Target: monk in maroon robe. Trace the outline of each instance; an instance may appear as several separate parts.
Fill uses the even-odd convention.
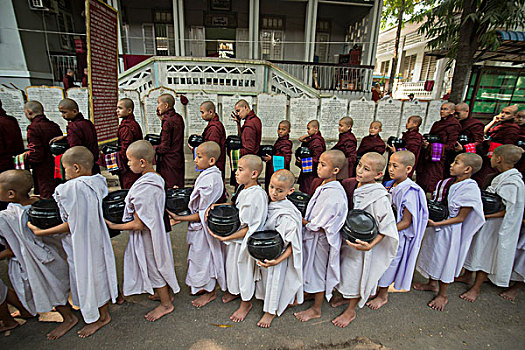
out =
[[[54,157],[51,153],[49,144],[52,139],[62,135],[59,125],[50,120],[45,117],[43,106],[37,101],[30,101],[24,104],[24,112],[26,116],[31,122],[27,129],[27,140],[29,149],[25,154],[25,162],[29,163],[32,170],[34,182],[34,192],[42,198],[49,198],[52,196],[56,186],[56,182],[54,178]]]
[[[470,143],[476,144],[476,148],[480,147],[483,141],[484,133],[484,124],[480,120],[473,118],[469,115],[469,105],[465,103],[461,103],[455,106],[455,114],[456,120],[457,118],[461,125],[460,135],[466,135]],[[463,151],[463,147],[457,144],[456,151]]]
[[[422,118],[419,116],[413,116],[408,119],[406,126],[407,131],[403,132],[402,139],[405,143],[405,147],[408,151],[412,152],[415,156],[415,164],[409,175],[411,179],[416,168],[421,151],[423,141],[423,137],[419,132],[419,128],[422,122]]]
[[[369,152],[376,152],[380,154],[384,153],[386,149],[386,144],[381,138],[379,134],[382,129],[382,123],[378,121],[375,121],[370,124],[369,135],[364,137],[361,142],[357,151],[357,156],[360,157]]]
[[[71,88],[76,86],[74,83],[74,72],[72,69],[68,69],[66,75],[64,75],[63,80],[64,90],[66,91]]]
[[[242,145],[240,151],[240,157],[249,154],[258,155],[262,134],[262,125],[261,121],[250,107],[246,100],[240,99],[235,106],[235,110],[232,114],[232,117],[237,124],[238,134],[241,138]],[[230,180],[230,184],[237,186],[234,174],[232,174]],[[241,127],[241,120],[244,120],[244,123]]]
[[[290,126],[290,121],[284,120],[279,123],[278,128],[278,138],[274,144],[274,148],[275,152],[274,156],[279,156],[284,157],[284,168],[289,170],[292,156],[292,142],[289,138]],[[265,176],[265,188],[267,192],[271,177],[274,173],[273,160],[273,156],[264,156],[263,159],[266,163]]]
[[[313,194],[312,183],[315,178],[317,178],[317,168],[321,154],[326,151],[325,141],[319,130],[319,123],[317,120],[313,120],[308,123],[307,128],[308,134],[300,137],[298,140],[302,142],[302,146],[309,148],[312,152],[312,172],[307,172],[301,171],[298,181],[300,191],[311,195]],[[299,165],[301,160],[298,158]]]
[[[444,178],[444,168],[451,165],[446,163],[447,153],[454,151],[461,127],[460,123],[454,118],[455,104],[446,101],[441,107],[440,112],[441,120],[434,123],[430,131],[430,135],[435,135],[440,137],[443,148],[439,161],[432,161],[432,144],[423,139],[423,145],[418,162],[416,181],[426,192],[433,192],[438,181]]]
[[[162,122],[162,127],[160,136],[161,140],[159,145],[155,147],[156,153],[156,171],[164,178],[166,188],[172,188],[173,186],[184,187],[185,164],[183,147],[184,145],[184,122],[182,116],[175,112],[174,108],[175,100],[173,96],[169,94],[162,94],[158,99],[157,113]]]
[[[353,123],[353,119],[349,117],[344,117],[340,119],[338,129],[339,127],[339,139],[337,143],[331,148],[342,151],[347,159],[348,167],[341,170],[340,174],[338,174],[338,178],[341,179],[347,178],[353,174],[357,159],[357,140],[355,136],[352,132]]]
[[[0,100],[0,173],[7,170],[14,169],[13,157],[24,152],[24,145],[21,130],[19,125],[17,119],[11,116],[7,115],[6,111],[2,107],[2,103]]]
[[[117,105],[117,115],[121,120],[117,133],[118,145],[120,148],[119,153],[118,151],[121,168],[118,173],[119,181],[122,189],[129,189],[140,176],[140,174],[133,173],[128,166],[128,160],[126,153],[127,148],[134,142],[143,138],[142,131],[133,114],[134,104],[132,100],[128,98],[122,98]]]
[[[225,146],[226,138],[226,132],[224,126],[216,112],[216,108],[214,103],[210,101],[206,101],[201,104],[200,109],[201,116],[203,120],[207,121],[207,124],[203,132],[202,136],[205,142],[210,141],[216,142],[219,145],[221,153],[217,161],[216,160],[216,165],[221,171],[223,179],[224,181],[225,176],[226,150]]]
[[[481,149],[483,160],[483,164],[481,170],[472,177],[482,189],[488,186],[492,177],[497,173],[490,165],[489,151],[491,143],[504,144],[516,144],[520,136],[520,126],[515,122],[515,118],[518,112],[518,107],[514,105],[503,108],[502,112],[493,118],[491,122],[485,126],[485,132],[488,140],[483,142]]]

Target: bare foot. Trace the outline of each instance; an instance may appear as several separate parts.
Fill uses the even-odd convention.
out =
[[[172,312],[173,312],[174,308],[173,304],[170,303],[169,306],[163,306],[162,304],[156,307],[156,308],[149,312],[144,316],[148,321],[153,322],[166,315]]]
[[[513,302],[515,301],[519,293],[519,284],[516,284],[511,287],[505,290],[501,293],[499,295],[505,299],[510,301]]]
[[[312,309],[314,308],[309,308],[309,309],[299,312],[294,313],[294,316],[299,320],[303,322],[306,322],[312,319],[319,318],[321,317],[321,313],[320,310]]]
[[[101,318],[95,322],[87,325],[77,332],[78,336],[82,338],[86,338],[93,334],[101,328],[111,322],[111,317],[109,316],[103,319]]]
[[[262,328],[269,328],[271,325],[271,323],[276,316],[267,312],[266,312],[257,324],[257,326],[261,327]]]
[[[472,274],[468,274],[466,273],[454,279],[454,282],[457,282],[467,284],[471,284],[472,280]]]
[[[372,300],[367,302],[366,304],[370,309],[377,310],[388,302],[388,297],[384,297],[379,295],[377,297]]]
[[[460,295],[460,298],[464,300],[466,300],[470,302],[474,302],[477,298],[479,296],[480,290],[478,289],[471,288],[466,292]]]
[[[3,332],[11,330],[21,325],[15,320],[10,320],[12,321],[4,321],[2,327],[0,327],[0,332]]]
[[[26,311],[27,310],[20,311],[18,310],[12,313],[11,312],[11,317],[16,318],[21,318],[26,320],[39,317],[37,313],[37,315],[33,315]]]
[[[250,302],[241,302],[241,304],[237,310],[230,316],[230,320],[234,322],[242,322],[245,318],[251,309],[252,307],[252,303]]]
[[[433,283],[431,282],[423,284],[423,283],[416,282],[413,286],[415,290],[423,291],[427,291],[438,292],[439,288],[437,283]]]
[[[428,303],[428,306],[434,310],[441,311],[443,311],[445,307],[445,306],[448,302],[448,298],[441,296],[437,295],[432,301]]]
[[[330,301],[330,305],[334,308],[335,308],[342,305],[350,303],[349,302],[349,300],[344,298],[340,296],[335,296],[337,297],[332,297],[334,298]]]
[[[224,303],[228,303],[234,300],[240,296],[238,295],[234,295],[228,292],[226,292],[222,297],[222,302]]]
[[[355,310],[350,309],[346,309],[342,314],[335,318],[332,322],[335,326],[343,328],[347,326],[356,318],[356,314]]]
[[[216,299],[216,291],[212,291],[214,292],[205,293],[195,299],[191,302],[194,307],[200,308],[204,306],[210,302]]]
[[[69,319],[64,319],[64,321],[56,328],[54,330],[47,334],[47,339],[51,340],[55,340],[59,338],[65,334],[78,323],[78,319],[76,316],[72,315]]]
[[[122,294],[122,293],[119,292],[118,297],[117,295],[116,303],[117,305],[121,305],[125,303],[125,300]]]

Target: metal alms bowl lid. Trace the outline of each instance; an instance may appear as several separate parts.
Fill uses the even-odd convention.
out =
[[[348,212],[346,220],[341,231],[343,238],[348,239],[355,242],[355,238],[366,242],[370,242],[376,237],[378,233],[378,229],[377,224],[373,216],[369,213],[363,210],[359,209],[353,209]]]

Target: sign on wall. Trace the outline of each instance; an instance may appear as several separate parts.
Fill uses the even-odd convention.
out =
[[[277,130],[279,122],[287,119],[286,108],[287,110],[287,96],[283,94],[269,95],[271,94],[259,94],[257,97],[257,116],[261,119],[262,125],[262,139],[277,139]]]
[[[199,93],[195,94],[187,95],[189,102],[187,106],[186,105],[187,111],[186,115],[187,129],[189,134],[201,134],[206,126],[207,122],[202,119],[200,111],[200,106],[203,102],[210,101],[214,103],[217,109],[218,102],[218,98],[217,94],[211,94]]]
[[[320,125],[320,130],[325,139],[337,140],[339,135],[338,127],[338,123],[341,118],[347,115],[348,105],[348,100],[334,96],[330,98],[321,98]]]
[[[350,101],[349,114],[352,119],[353,119],[354,123],[352,131],[357,138],[361,138],[369,134],[369,128],[370,124],[374,119],[376,105],[374,101],[367,101],[365,97],[360,98],[362,99]]]
[[[60,126],[61,129],[65,134],[66,130],[67,122],[62,118],[61,114],[58,109],[58,106],[61,100],[64,99],[64,93],[62,87],[50,86],[27,86],[26,89],[26,96],[29,101],[39,101],[43,105],[44,109],[44,113],[48,119],[52,120]]]
[[[378,103],[376,117],[375,119],[382,123],[382,135],[383,139],[387,139],[391,136],[398,136],[400,127],[401,117],[401,112],[402,102],[399,100],[395,100],[391,98],[387,98],[389,99],[379,101]]]
[[[303,96],[296,98],[294,97],[290,99],[290,116],[289,120],[291,125],[291,129],[290,136],[293,139],[297,139],[301,136],[307,134],[306,127],[308,122],[314,119],[318,120],[318,108],[319,100],[316,98],[309,98],[303,95]]]
[[[67,90],[66,93],[67,97],[73,100],[77,103],[79,107],[79,111],[85,116],[89,116],[89,89],[82,87],[75,87]],[[116,109],[116,105],[114,109]]]
[[[25,116],[23,111],[24,101],[24,95],[23,91],[16,89],[3,86],[0,86],[0,101],[2,101],[2,107],[6,112],[7,114],[12,116],[16,118],[20,127],[24,140],[26,137],[26,129],[29,124],[29,120]]]

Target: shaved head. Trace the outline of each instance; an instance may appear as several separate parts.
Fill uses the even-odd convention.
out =
[[[221,153],[220,147],[216,142],[212,141],[208,141],[199,145],[197,149],[198,151],[203,153],[204,154],[209,158],[215,158],[216,161],[219,157]]]
[[[466,103],[460,103],[455,106],[455,108],[456,110],[468,112],[469,110],[469,105]]]
[[[291,188],[294,186],[295,181],[295,177],[292,172],[286,169],[281,169],[277,171],[272,175],[272,179],[282,182],[286,184]]]
[[[348,116],[342,118],[341,117],[340,122],[346,125],[347,126],[352,127],[354,122],[352,118]]]
[[[408,151],[399,151],[394,153],[393,153],[391,157],[395,157],[395,159],[404,165],[414,167],[415,163],[415,156],[412,152]]]
[[[420,126],[422,122],[422,118],[419,116],[412,116],[408,118],[410,119],[408,120],[412,120],[418,127]]]
[[[520,147],[514,145],[506,144],[496,148],[494,151],[493,156],[502,157],[504,162],[509,164],[514,165],[521,159],[523,151]]]
[[[12,190],[19,194],[23,195],[27,195],[30,191],[33,186],[33,180],[32,176],[30,172],[26,170],[8,170],[0,173],[0,187],[5,191]]]
[[[247,101],[243,99],[240,100],[236,102],[235,107],[244,108],[245,108],[245,107],[249,109],[250,107]]]
[[[133,157],[137,159],[142,159],[149,163],[152,163],[155,156],[155,151],[153,147],[150,142],[143,140],[139,140],[132,143],[127,149],[127,153]]]
[[[175,100],[173,96],[170,94],[161,94],[158,99],[163,103],[165,103],[167,104],[169,108],[173,108],[175,104]]]
[[[371,122],[370,126],[374,125],[378,125],[380,129],[381,127],[382,129],[382,122],[378,121],[375,121]]]
[[[69,74],[70,73],[74,73],[74,70],[72,69],[67,69],[67,73]]]
[[[324,152],[323,152],[322,156],[323,155],[329,159],[332,164],[333,167],[341,170],[344,166],[346,161],[346,157],[342,151],[338,150],[329,150]]]
[[[242,157],[239,161],[240,162],[242,161],[245,167],[252,171],[255,171],[260,175],[263,169],[263,163],[260,157],[252,154],[250,154]]]
[[[284,125],[284,127],[286,127],[289,131],[291,127],[291,123],[290,122],[286,120],[283,120],[279,122],[279,125]]]
[[[472,167],[472,174],[474,174],[478,172],[481,168],[483,163],[482,157],[477,154],[473,153],[462,153],[457,156],[465,165]]]
[[[319,122],[316,120],[312,120],[306,125],[309,125],[314,128],[319,129]]]
[[[89,149],[83,146],[75,146],[68,149],[63,155],[61,159],[62,163],[68,165],[78,164],[84,168],[91,170],[94,164],[94,159],[93,155]]]
[[[510,105],[504,108],[505,109],[506,109],[515,115],[518,111],[519,109],[518,105],[514,104],[516,105]]]
[[[128,109],[134,110],[134,102],[129,98],[123,98],[118,102],[122,102],[123,106]]]
[[[216,111],[216,107],[214,103],[211,101],[205,101],[199,106],[202,107],[207,111],[211,111],[215,112]]]
[[[79,108],[77,102],[71,99],[67,98],[66,98],[62,100],[61,100],[58,107],[67,110],[72,111],[77,110],[78,112]]]
[[[380,154],[376,152],[368,152],[362,156],[362,159],[365,158],[373,164],[374,168],[377,172],[383,172],[384,169],[386,165],[386,161],[384,157]]]
[[[454,110],[455,108],[455,104],[451,102],[446,102],[441,105],[443,106],[447,106],[451,109]]]
[[[24,104],[24,109],[31,111],[35,114],[37,115],[42,114],[44,113],[44,109],[42,104],[40,102],[36,101],[29,101]]]

